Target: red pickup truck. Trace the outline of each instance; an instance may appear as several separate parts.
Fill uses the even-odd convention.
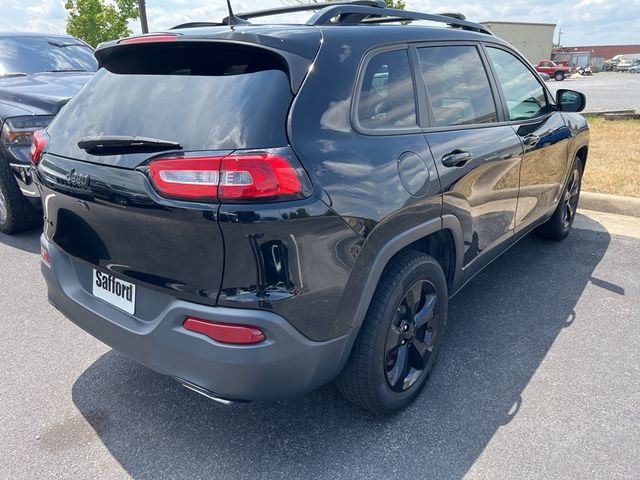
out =
[[[549,60],[540,60],[535,68],[538,72],[546,74],[553,78],[557,81],[562,81],[569,74],[570,70],[568,66],[563,65],[559,65]]]

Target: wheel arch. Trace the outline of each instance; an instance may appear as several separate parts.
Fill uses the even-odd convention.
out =
[[[462,262],[463,258],[463,243],[462,228],[459,220],[454,215],[446,215],[423,223],[404,231],[386,242],[379,250],[363,283],[359,300],[353,316],[353,327],[359,327],[364,320],[377,286],[387,267],[399,256],[408,250],[416,250],[428,254],[437,260],[443,269],[450,293],[459,289],[463,282]]]
[[[575,157],[580,158],[582,167],[582,171],[584,172],[586,165],[588,154],[589,148],[588,144],[584,144],[578,148],[576,152]]]

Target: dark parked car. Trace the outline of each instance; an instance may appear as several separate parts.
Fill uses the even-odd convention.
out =
[[[102,69],[34,142],[33,161],[45,211],[41,264],[51,303],[83,329],[150,368],[173,377],[187,387],[221,402],[277,399],[307,392],[334,379],[347,398],[374,412],[390,413],[412,402],[430,376],[445,333],[448,300],[480,270],[533,229],[557,241],[569,234],[575,214],[588,147],[587,122],[577,113],[586,103],[583,94],[562,89],[554,100],[535,70],[510,46],[480,25],[457,18],[383,9],[376,1],[365,5],[311,6],[318,10],[305,25],[246,25],[239,22],[265,13],[242,14],[217,24],[191,24],[160,34],[135,37],[103,45],[95,51]],[[451,29],[386,23],[390,18],[428,20],[451,25]]]
[[[60,109],[90,77],[98,68],[91,47],[76,39],[68,36],[8,33],[0,35],[0,232],[13,233],[41,224],[42,214],[37,190],[31,179],[29,152],[34,132],[46,126]]]

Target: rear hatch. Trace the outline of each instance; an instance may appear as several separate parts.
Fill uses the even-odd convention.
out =
[[[174,297],[215,305],[222,279],[224,263],[224,244],[217,216],[219,204],[215,188],[206,184],[190,198],[170,191],[159,191],[158,185],[149,166],[160,158],[176,162],[211,159],[215,162],[226,155],[258,150],[262,153],[287,149],[286,118],[293,96],[288,65],[283,56],[261,47],[227,42],[195,41],[165,41],[158,43],[122,45],[112,48],[101,70],[61,111],[47,130],[49,138],[37,168],[45,212],[45,234],[47,239],[69,254],[81,268],[105,272],[135,285],[163,291]],[[78,277],[92,278],[86,271]]]

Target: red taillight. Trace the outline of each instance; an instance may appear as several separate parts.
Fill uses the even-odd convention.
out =
[[[188,330],[205,335],[212,339],[222,343],[237,344],[253,344],[263,342],[266,338],[264,334],[258,327],[214,322],[191,317],[189,317],[183,322],[183,327]]]
[[[37,165],[41,158],[42,154],[47,142],[47,136],[43,130],[37,130],[33,133],[32,146],[31,144],[30,155],[31,161],[33,165]]]
[[[145,36],[142,36],[130,38],[125,39],[120,41],[119,44],[145,43],[152,42],[160,42],[173,41],[178,39],[177,35],[149,35]]]
[[[297,172],[285,158],[277,155],[269,154],[257,154],[242,156],[228,156],[223,158],[221,164],[220,184],[218,191],[218,195],[221,200],[228,200],[248,198],[281,197],[300,193],[301,187]]]
[[[228,201],[257,199],[276,199],[295,196],[302,192],[302,185],[297,171],[285,157],[269,153],[250,154],[188,158],[163,158],[150,162],[149,173],[156,188],[162,195],[190,200],[213,200]]]

